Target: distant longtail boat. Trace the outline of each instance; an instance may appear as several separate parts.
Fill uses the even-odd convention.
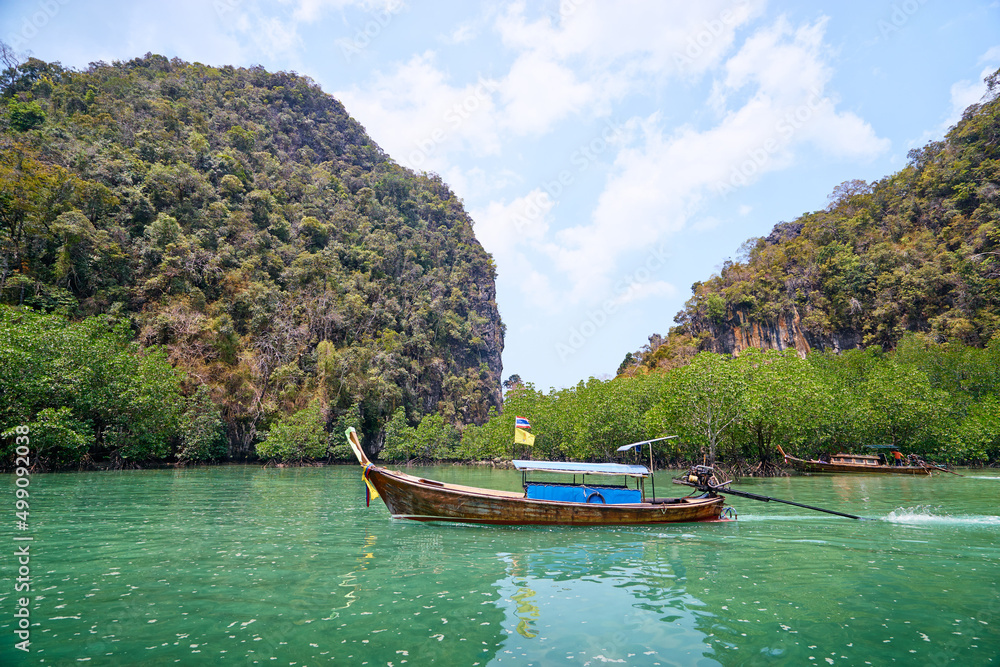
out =
[[[927,463],[916,457],[911,456],[906,464],[898,465],[886,465],[879,456],[841,453],[831,456],[829,461],[814,459],[802,459],[786,454],[779,444],[778,450],[784,458],[785,462],[797,470],[810,473],[842,473],[928,475],[934,472],[946,472],[958,475],[940,465]]]

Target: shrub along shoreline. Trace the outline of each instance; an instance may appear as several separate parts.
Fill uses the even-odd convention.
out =
[[[574,387],[543,392],[526,383],[507,391],[503,415],[493,409],[483,426],[452,424],[436,413],[411,423],[402,407],[383,425],[375,456],[386,463],[501,462],[514,458],[514,415],[530,419],[536,444],[529,451],[520,445],[516,455],[557,460],[614,461],[618,446],[664,435],[679,435],[654,447],[657,468],[680,467],[690,462],[714,461],[742,474],[774,474],[781,462],[776,445],[804,458],[842,451],[860,452],[868,445],[889,444],[932,461],[977,466],[995,464],[1000,458],[1000,338],[983,348],[934,343],[919,335],[910,335],[891,353],[876,347],[839,353],[813,353],[802,359],[793,352],[749,350],[735,358],[703,351],[684,367],[603,381],[593,378]],[[13,464],[14,428],[26,425],[30,428],[33,460],[38,470],[128,468],[165,464],[200,464],[227,460],[227,440],[235,437],[206,384],[174,368],[160,348],[138,349],[129,319],[105,314],[77,322],[25,308],[0,307],[0,456],[6,468]],[[287,463],[354,462],[342,435],[351,420],[315,400],[306,407],[258,427],[256,460]]]

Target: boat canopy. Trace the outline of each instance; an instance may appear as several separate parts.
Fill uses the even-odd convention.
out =
[[[520,460],[514,460],[513,464],[517,470],[526,471],[542,471],[558,473],[577,474],[623,475],[635,477],[649,477],[649,471],[644,465],[638,465],[611,463],[592,463]]]
[[[677,438],[677,435],[670,435],[672,436],[667,436],[644,441],[629,444],[618,447],[617,451],[621,452],[633,449],[640,449],[644,445],[665,440]]]

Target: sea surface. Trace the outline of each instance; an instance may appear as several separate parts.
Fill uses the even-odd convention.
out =
[[[359,467],[283,468],[230,466],[163,470],[32,475],[29,530],[14,531],[14,477],[8,479],[9,517],[0,533],[0,665],[514,665],[1000,665],[1000,471],[962,470],[964,477],[810,476],[742,481],[736,488],[865,516],[869,521],[855,521],[780,504],[731,497],[738,521],[629,528],[516,528],[413,523],[391,519],[380,499],[367,506]],[[15,648],[15,536],[31,536],[31,651],[26,654]],[[471,485],[518,490],[521,473],[474,467],[419,468],[419,475]],[[657,475],[657,495],[685,492],[663,471]]]

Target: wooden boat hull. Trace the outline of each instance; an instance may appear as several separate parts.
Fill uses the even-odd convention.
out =
[[[575,526],[638,525],[719,520],[725,500],[719,496],[671,499],[667,502],[654,504],[649,502],[624,504],[576,503],[525,498],[523,494],[447,484],[385,469],[369,464],[366,475],[381,497],[394,518],[422,521],[439,521],[503,525],[562,525]]]
[[[865,474],[893,474],[916,475],[930,475],[933,469],[928,467],[872,465],[856,465],[840,463],[828,463],[816,460],[805,460],[785,454],[784,460],[795,469],[803,472],[816,473],[842,473]]]

